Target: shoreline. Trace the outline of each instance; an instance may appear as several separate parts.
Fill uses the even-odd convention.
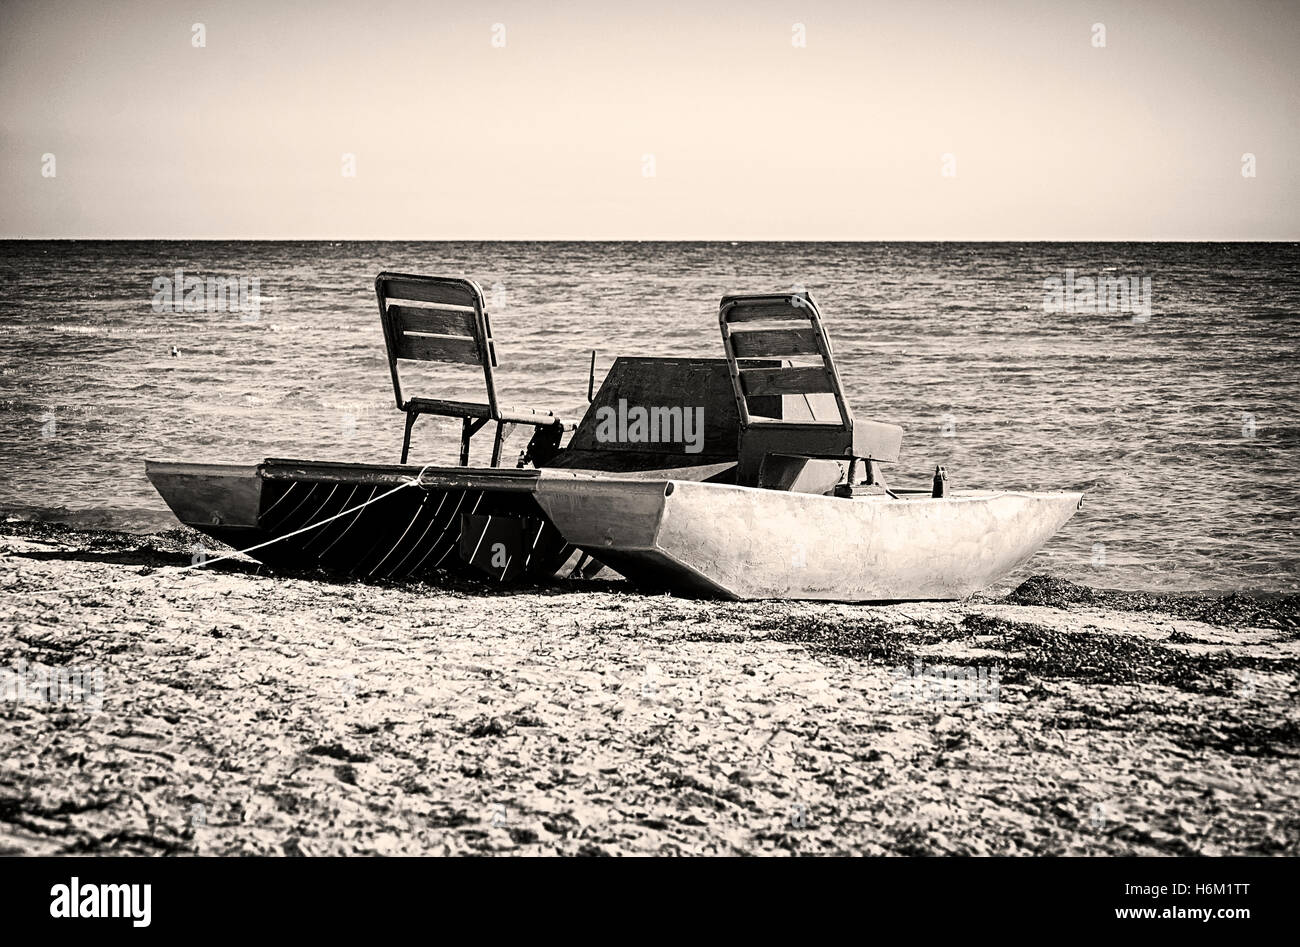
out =
[[[65,511],[24,511],[0,507],[0,537],[78,544],[91,548],[138,548],[160,554],[159,565],[174,564],[165,554],[186,551],[195,541],[220,554],[236,551],[215,538],[179,523],[170,511],[151,517],[148,525],[124,525],[118,521],[105,524],[88,514],[73,515]],[[1060,605],[1085,601],[1126,610],[1150,610],[1165,606],[1180,615],[1187,606],[1178,602],[1194,601],[1205,605],[1214,600],[1229,599],[1229,606],[1247,601],[1263,603],[1279,602],[1284,613],[1286,600],[1300,601],[1300,585],[1277,588],[1248,588],[1203,586],[1184,589],[1135,588],[1122,586],[1096,586],[1063,576],[1036,573],[1027,578],[1050,583],[1032,594],[1048,597],[1039,603]],[[1016,591],[1023,580],[1009,584],[1005,576],[992,589],[977,593],[977,597],[993,595],[1001,599]],[[274,571],[263,566],[266,575],[307,577],[314,573]],[[624,582],[621,577],[606,571],[616,582]],[[327,581],[331,580],[321,572],[314,575]]]
[[[1004,597],[882,605],[723,601],[640,595],[622,581],[589,580],[518,589],[360,583],[278,573],[236,560],[181,574],[164,567],[189,563],[190,530],[140,534],[10,522],[0,527],[0,665],[102,670],[102,703],[0,700],[0,853],[341,854],[1300,854],[1300,788],[1291,777],[1300,751],[1300,595],[1205,595],[1104,591],[1035,576]],[[121,584],[34,598],[21,590],[87,586],[108,580]]]

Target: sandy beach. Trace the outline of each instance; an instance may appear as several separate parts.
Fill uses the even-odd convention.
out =
[[[0,854],[972,854],[1300,854],[1300,707],[1296,700],[1300,621],[1297,599],[1100,593],[1047,578],[1033,578],[1008,596],[882,606],[799,603],[735,603],[640,595],[617,579],[508,590],[474,586],[374,585],[271,573],[255,563],[226,562],[183,572],[194,535],[181,530],[147,536],[8,522],[0,530],[0,719]],[[61,684],[53,701],[39,683],[49,673]]]

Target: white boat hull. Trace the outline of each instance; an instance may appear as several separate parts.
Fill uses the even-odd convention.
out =
[[[873,496],[850,499],[688,481],[600,478],[543,470],[535,495],[540,507],[565,538],[644,587],[717,594],[739,599],[814,599],[844,601],[958,599],[979,590],[1028,559],[1073,515],[1083,499],[1079,492],[969,491],[942,498]]]

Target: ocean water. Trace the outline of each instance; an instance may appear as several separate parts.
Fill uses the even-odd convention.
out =
[[[395,410],[373,289],[379,270],[473,276],[486,290],[499,348],[501,401],[582,413],[591,350],[600,373],[616,354],[721,355],[716,305],[724,292],[808,289],[821,307],[856,414],[904,426],[904,457],[887,472],[894,485],[928,485],[935,464],[945,464],[955,488],[1086,489],[1085,507],[1018,575],[1042,571],[1094,586],[1176,590],[1295,590],[1300,587],[1300,549],[1295,526],[1300,473],[1300,246],[1294,244],[622,243],[7,241],[0,249],[0,515],[138,530],[166,528],[175,522],[144,476],[144,459],[255,461],[268,456],[394,462],[400,451],[403,417]],[[180,270],[186,276],[242,278],[258,309],[174,311],[157,283]],[[427,419],[417,424],[413,460],[455,462],[455,432]],[[1136,280],[1137,296],[1094,305],[1080,292],[1064,298],[1070,273],[1077,291],[1083,278]],[[475,391],[440,377],[420,388],[430,396]],[[520,431],[506,449],[513,457],[527,436]]]

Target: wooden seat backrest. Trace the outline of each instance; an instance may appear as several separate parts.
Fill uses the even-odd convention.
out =
[[[461,278],[418,276],[384,272],[378,276],[375,285],[398,410],[407,410],[408,400],[404,395],[399,368],[399,361],[427,361],[482,366],[490,408],[495,416],[497,407],[493,368],[498,364],[482,290],[475,281]]]
[[[721,302],[719,318],[726,357],[730,368],[742,426],[749,426],[753,412],[751,399],[783,395],[833,394],[844,431],[852,431],[853,416],[844,396],[841,382],[816,304],[806,292],[777,295],[727,295]],[[811,360],[815,356],[821,364],[783,366],[776,368],[742,368],[737,361],[744,358],[774,358]]]

